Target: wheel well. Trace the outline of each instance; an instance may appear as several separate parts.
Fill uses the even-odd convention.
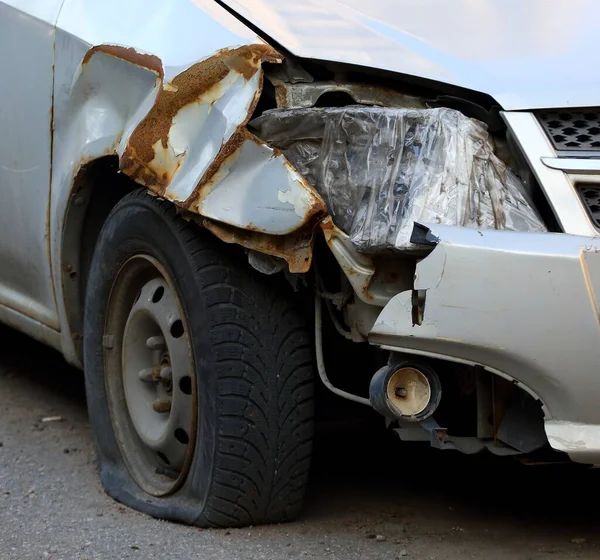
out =
[[[84,301],[89,270],[94,249],[100,231],[111,210],[126,194],[140,186],[135,182],[119,172],[117,156],[106,156],[92,161],[81,167],[75,178],[68,202],[62,236],[62,249],[60,269],[67,319],[77,355],[81,360],[82,356],[81,344],[83,329]]]

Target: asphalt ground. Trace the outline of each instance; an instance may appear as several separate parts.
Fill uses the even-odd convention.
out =
[[[54,559],[224,559],[231,560],[313,558],[349,560],[403,559],[460,560],[479,558],[487,560],[600,559],[598,488],[600,484],[600,471],[567,466],[524,466],[513,460],[484,456],[469,457],[430,449],[424,444],[404,444],[383,429],[383,422],[367,425],[350,415],[336,423],[319,423],[309,490],[302,519],[288,524],[227,530],[202,530],[152,519],[114,502],[104,494],[98,479],[90,427],[88,423],[82,373],[67,366],[58,354],[4,327],[0,331],[3,351],[0,355],[0,560]],[[55,421],[42,422],[53,415],[61,418]]]

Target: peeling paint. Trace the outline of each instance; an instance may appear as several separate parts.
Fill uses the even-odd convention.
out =
[[[88,64],[93,55],[97,53],[103,53],[116,58],[127,61],[137,66],[151,70],[159,76],[164,76],[163,71],[162,64],[159,58],[150,54],[140,52],[132,48],[115,45],[105,44],[92,47],[86,53],[80,66],[84,67]]]
[[[260,71],[263,61],[277,62],[282,59],[275,50],[264,44],[253,44],[234,49],[224,49],[205,60],[195,64],[174,78],[162,88],[153,107],[133,132],[120,159],[120,169],[136,181],[164,195],[180,165],[167,162],[169,158],[177,157],[172,141],[181,143],[183,138],[180,130],[184,121],[188,132],[198,132],[217,101],[225,98],[226,109],[235,103],[235,94]],[[262,74],[260,84],[245,100],[245,113],[241,116],[223,114],[224,118],[230,116],[233,122],[239,120],[230,132],[230,138],[235,132],[235,128],[245,125],[257,102],[262,86]],[[202,176],[198,177],[197,184],[201,183],[210,170],[208,160]],[[155,148],[159,145],[165,157],[156,158]],[[221,138],[222,145],[221,153],[225,147],[229,138]],[[179,155],[185,152],[179,145]],[[213,143],[217,138],[210,138]]]
[[[303,217],[304,213],[303,211],[305,207],[309,197],[309,193],[305,191],[300,191],[300,193],[296,195],[290,190],[286,191],[278,190],[278,200],[283,203],[288,203],[294,206],[294,211],[298,216]]]
[[[262,63],[267,62],[281,62],[282,58],[274,49],[262,42],[231,49],[224,49],[194,64],[161,86],[153,104],[124,139],[120,149],[120,170],[154,194],[171,201],[184,210],[233,227],[273,235],[286,235],[300,229],[326,213],[325,203],[315,189],[301,176],[280,151],[271,148],[247,130],[246,125],[257,105],[263,86]],[[143,64],[164,79],[164,72],[155,58],[146,58],[135,51],[105,45],[102,52]]]
[[[204,226],[225,241],[286,259],[291,272],[306,272],[312,263],[313,227],[326,213],[325,204],[319,194],[290,163],[281,152],[270,147],[245,128],[255,109],[262,91],[264,62],[279,63],[283,58],[265,42],[233,48],[222,49],[182,71],[166,83],[162,61],[155,56],[117,45],[99,45],[87,50],[74,79],[75,84],[95,55],[103,55],[130,63],[143,71],[148,70],[157,77],[153,94],[149,91],[145,103],[124,125],[124,132],[109,146],[119,154],[119,170],[147,189],[151,194],[172,201],[183,212],[206,217]]]
[[[165,147],[159,139],[152,147],[154,152],[154,156],[153,160],[149,162],[148,166],[153,169],[159,169],[163,170],[163,177],[172,177],[178,170],[185,156],[185,151],[177,153],[172,146]]]
[[[187,209],[210,218],[250,230],[281,235],[290,233],[310,222],[315,218],[325,214],[326,208],[323,201],[313,188],[289,163],[281,153],[268,146],[244,130],[240,135],[242,142],[221,161],[215,161],[215,170],[209,181],[203,183],[197,193],[197,198],[187,205]],[[296,202],[291,205],[280,200],[279,191],[294,193],[287,196]]]
[[[153,195],[172,201],[181,211],[206,217],[207,228],[225,241],[286,259],[292,272],[306,272],[312,260],[313,227],[326,213],[326,206],[318,193],[290,163],[281,152],[270,147],[245,128],[256,107],[263,88],[263,62],[278,63],[283,59],[270,45],[258,42],[234,48],[225,48],[189,66],[167,82],[162,62],[158,57],[118,45],[99,45],[87,50],[72,82],[76,83],[95,55],[103,55],[135,65],[142,74],[147,70],[157,77],[153,87],[136,113],[123,122],[124,132],[109,145],[119,156],[119,170],[147,189]]]

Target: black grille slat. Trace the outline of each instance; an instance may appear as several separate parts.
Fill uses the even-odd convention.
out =
[[[582,151],[589,152],[600,151],[600,109],[587,109],[583,110],[572,110],[542,111],[538,113],[539,120],[557,151]]]
[[[597,184],[591,185],[581,184],[577,186],[581,198],[595,226],[600,229],[600,184],[596,185]]]

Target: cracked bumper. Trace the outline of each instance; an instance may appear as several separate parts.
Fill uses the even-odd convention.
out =
[[[394,350],[437,357],[480,366],[514,381],[543,402],[546,430],[551,446],[569,454],[574,461],[600,464],[600,318],[598,306],[600,295],[600,239],[563,234],[486,231],[445,226],[429,225],[430,231],[438,240],[432,252],[417,265],[414,288],[425,299],[419,324],[413,324],[413,295],[410,291],[399,293],[384,308],[369,335],[370,342]]]

